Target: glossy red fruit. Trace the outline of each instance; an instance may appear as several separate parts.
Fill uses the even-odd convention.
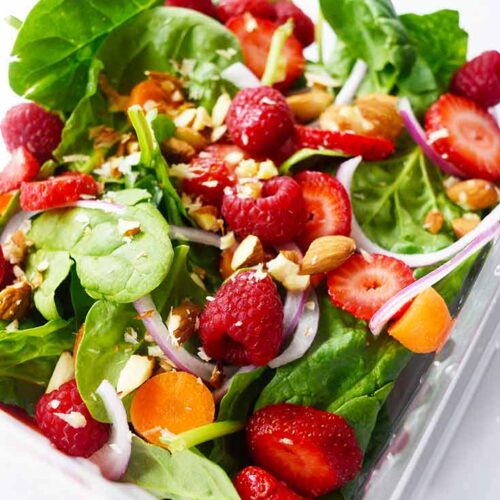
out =
[[[52,157],[52,152],[60,144],[63,124],[60,118],[56,115],[47,111],[37,104],[30,102],[19,104],[9,109],[1,123],[0,128],[9,153],[22,146],[23,146],[32,153],[39,162],[41,164]]]
[[[242,500],[305,500],[304,498],[296,494],[283,483],[278,480],[272,475],[260,467],[249,466],[239,472],[234,481],[236,489]]]
[[[303,495],[318,497],[337,489],[354,479],[361,469],[362,461],[362,453],[353,430],[341,416],[309,407],[283,403],[262,408],[251,417],[247,425],[247,440],[250,452],[255,462],[283,481],[292,489]]]
[[[109,440],[110,426],[95,420],[90,414],[78,391],[76,381],[72,380],[64,384],[58,389],[43,395],[37,403],[35,416],[37,424],[41,431],[58,449],[71,456],[88,457],[101,448]]]
[[[450,91],[455,94],[471,99],[481,106],[486,108],[494,106],[500,102],[500,51],[492,50],[483,53],[465,64],[455,73],[450,86]]]
[[[390,141],[384,138],[378,137],[369,137],[347,132],[337,132],[324,130],[298,125],[296,125],[296,140],[301,148],[322,149],[328,149],[337,150],[352,156],[362,156],[364,160],[371,161],[377,161],[385,159],[395,151],[395,145]]]
[[[279,91],[271,87],[264,87],[250,88],[240,90],[231,103],[226,119],[229,132],[234,143],[247,152],[254,155],[262,155],[274,151],[286,142],[292,135],[294,131],[293,115],[285,99]]]
[[[402,261],[384,255],[372,254],[368,258],[356,253],[335,270],[329,273],[327,282],[329,295],[333,304],[349,312],[359,319],[369,321],[381,306],[400,291],[415,281],[412,270]]]
[[[283,339],[283,306],[276,286],[269,276],[257,271],[247,271],[236,274],[223,284],[212,301],[208,301],[200,319],[199,335],[204,349],[207,355],[214,359],[228,363],[243,366],[252,364],[258,366],[263,366],[277,356]]]
[[[25,182],[21,185],[20,205],[23,210],[29,211],[44,210],[59,207],[71,202],[77,201],[84,195],[94,196],[98,194],[99,187],[97,182],[89,175],[72,172],[56,177],[52,177],[43,181]]]
[[[274,4],[267,0],[220,0],[217,6],[217,13],[221,22],[225,23],[233,17],[238,16],[246,12],[251,14],[256,17],[274,20],[276,19],[276,10]]]
[[[306,15],[303,11],[290,0],[278,0],[275,5],[276,11],[276,19],[279,24],[284,24],[290,17],[294,22],[294,35],[301,43],[304,48],[312,44],[315,40],[315,27],[313,22],[310,17]]]
[[[300,185],[290,177],[277,177],[263,183],[261,197],[257,199],[246,197],[236,188],[224,195],[222,211],[223,216],[229,228],[242,238],[251,234],[257,236],[264,245],[274,246],[292,242],[300,231],[305,220],[304,202]]]
[[[0,173],[0,194],[6,193],[13,190],[19,189],[22,183],[31,180],[37,176],[40,169],[39,161],[24,147],[22,146],[14,150],[8,163]]]
[[[253,15],[247,13],[236,17],[231,18],[226,25],[238,38],[242,47],[244,62],[255,74],[259,79],[263,76],[265,69],[272,38],[275,31],[280,25],[270,20],[251,16]],[[303,55],[303,47],[297,38],[293,35],[287,39],[283,52],[283,61],[285,61],[285,79],[274,86],[282,91],[286,91],[297,79],[303,73],[305,66],[305,59]]]
[[[186,8],[197,11],[210,17],[217,18],[217,12],[216,8],[211,0],[166,0],[164,3],[165,6]]]
[[[3,251],[0,245],[0,290],[11,283],[13,281],[14,277],[13,271],[13,267],[10,263],[4,256]]]
[[[429,141],[438,153],[467,177],[486,179],[495,182],[500,180],[500,129],[492,116],[485,110],[469,99],[449,94],[443,94],[429,109],[425,118],[425,129]]]
[[[294,177],[301,187],[305,205],[306,215],[306,221],[302,230],[299,234],[298,241],[304,252],[314,240],[322,236],[337,235],[350,236],[352,212],[349,197],[341,183],[334,177],[326,173],[313,171],[303,171]]]

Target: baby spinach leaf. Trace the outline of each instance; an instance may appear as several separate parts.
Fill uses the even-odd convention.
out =
[[[155,4],[157,0],[115,0],[111,2],[97,2],[93,0],[40,0],[33,8],[22,25],[12,51],[13,60],[10,65],[9,76],[11,87],[19,95],[38,102],[52,109],[64,111],[72,111],[84,93],[88,70],[95,53],[108,34],[139,13]]]
[[[134,484],[143,488],[158,498],[168,498],[172,500],[236,500],[240,498],[224,470],[193,449],[172,453],[165,449],[146,443],[134,435],[132,442],[132,453],[129,465],[123,481]]]
[[[168,226],[159,212],[152,206],[144,203],[131,207],[125,207],[120,214],[106,212],[99,210],[77,209],[56,210],[44,213],[34,221],[30,233],[30,238],[34,243],[34,251],[41,249],[49,251],[67,251],[76,264],[76,271],[82,285],[90,296],[96,299],[102,298],[118,302],[132,302],[154,290],[165,278],[172,262],[173,252],[168,233]],[[140,232],[131,238],[124,237],[119,225],[127,221],[139,224]]]
[[[354,177],[351,195],[355,214],[360,225],[369,238],[386,248],[396,252],[409,253],[430,252],[447,246],[455,240],[450,226],[451,219],[461,216],[463,211],[449,200],[442,184],[444,177],[436,167],[427,161],[419,148],[415,148],[406,153],[391,157],[388,161],[360,165]],[[432,210],[439,210],[445,218],[446,225],[440,233],[433,235],[423,227],[427,214]]]
[[[75,319],[75,324],[78,329],[84,322],[89,310],[95,302],[86,292],[81,283],[74,268],[72,268],[70,275],[70,293],[71,303]]]
[[[76,379],[80,393],[93,417],[101,421],[108,421],[107,412],[100,397],[95,397],[95,391],[101,382],[105,379],[115,386],[122,370],[130,357],[141,347],[144,334],[144,329],[141,321],[137,319],[137,313],[131,304],[117,304],[102,300],[95,303],[90,310],[85,320],[85,330],[76,357]],[[125,335],[127,331],[133,337],[137,334],[137,343],[127,342]],[[131,339],[130,335],[127,339]]]
[[[289,158],[280,166],[279,170],[282,175],[291,175],[299,166],[305,168],[312,168],[311,163],[324,163],[328,161],[328,158],[345,158],[349,156],[339,151],[331,150],[318,150],[305,148],[298,151]]]
[[[114,203],[121,205],[133,206],[143,202],[150,201],[152,195],[145,189],[132,188],[118,191],[109,192],[105,195]]]

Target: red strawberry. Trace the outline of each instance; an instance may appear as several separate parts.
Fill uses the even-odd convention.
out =
[[[260,79],[263,76],[266,65],[267,59],[272,37],[279,24],[270,20],[254,17],[250,14],[245,14],[231,18],[226,25],[238,38],[242,47],[244,62]],[[305,65],[305,59],[303,55],[303,47],[296,37],[292,35],[287,39],[283,53],[283,59],[286,60],[286,75],[285,79],[274,86],[283,91],[287,90],[303,72]]]
[[[306,251],[312,241],[322,236],[335,235],[341,235],[348,236],[351,231],[351,219],[352,215],[349,197],[341,183],[335,178],[328,174],[314,171],[304,171],[295,176],[295,180],[301,185],[307,216],[307,220],[299,236],[299,242],[302,249]]]
[[[425,127],[428,138],[435,150],[467,177],[480,178],[495,182],[500,180],[500,130],[493,117],[486,111],[471,100],[450,94],[444,94],[428,109],[425,119]]]
[[[481,106],[486,108],[494,106],[500,102],[500,51],[492,50],[483,53],[465,64],[455,73],[450,86],[450,91],[455,94],[471,99]]]
[[[197,11],[210,17],[217,18],[217,11],[214,5],[211,0],[166,0],[164,3],[165,6],[185,8]]]
[[[294,22],[294,34],[304,47],[311,45],[315,40],[315,27],[313,22],[309,16],[308,16],[290,0],[279,0],[275,5],[278,24],[283,24],[290,18],[292,18]]]
[[[29,150],[41,164],[52,157],[52,152],[58,145],[61,139],[63,124],[60,118],[56,115],[47,111],[39,105],[32,102],[25,102],[17,105],[8,110],[0,125],[1,131],[9,153],[22,146]]]
[[[263,244],[273,246],[289,243],[294,239],[302,228],[305,217],[304,202],[300,185],[290,177],[277,177],[265,182],[262,189],[261,197],[257,199],[247,197],[236,188],[225,194],[222,207],[222,213],[229,228],[235,232],[239,237],[243,238],[251,234],[259,237]]]
[[[263,469],[253,466],[249,466],[239,472],[234,481],[236,489],[242,500],[305,500],[304,498],[296,494],[273,476]]]
[[[25,147],[21,146],[15,150],[12,154],[9,162],[0,173],[0,194],[6,193],[13,190],[20,188],[22,182],[32,180],[39,172],[40,166],[36,158]]]
[[[24,182],[21,186],[20,204],[23,210],[31,211],[51,209],[79,200],[84,195],[97,195],[98,191],[98,183],[89,175],[71,172],[57,177],[53,177],[46,180],[34,182]]]
[[[212,301],[207,302],[206,307],[200,318],[199,335],[206,354],[216,360],[238,365],[252,365],[263,366],[277,356],[283,339],[283,306],[276,286],[269,276],[255,271],[247,271],[236,274],[223,284]]]
[[[274,20],[276,19],[276,10],[274,5],[268,0],[221,0],[217,6],[217,14],[222,23],[226,23],[233,17],[238,16],[246,12],[251,14],[256,17]]]
[[[322,149],[327,149],[338,150],[352,156],[362,156],[364,160],[373,161],[377,161],[385,159],[395,151],[395,145],[390,141],[381,137],[369,137],[347,132],[330,131],[295,125],[297,142],[301,148]]]
[[[226,121],[232,140],[245,151],[255,155],[265,154],[274,151],[286,142],[292,135],[294,130],[293,115],[285,99],[279,91],[270,87],[263,86],[255,88],[247,88],[239,91],[232,102],[227,115]]]
[[[266,407],[256,412],[250,419],[247,425],[247,440],[251,455],[257,464],[269,471],[299,493],[303,495],[318,497],[337,489],[355,478],[361,469],[362,454],[353,430],[341,416],[309,407],[283,403]]]
[[[236,145],[228,143],[217,143],[209,146],[199,154],[200,157],[211,158],[216,161],[221,161],[225,163],[232,172],[239,164],[243,160],[249,158],[248,154]]]
[[[412,270],[404,263],[391,257],[375,254],[365,257],[356,253],[339,267],[328,274],[328,292],[333,304],[351,313],[357,318],[369,321],[375,312],[386,302],[401,290],[415,281]]]

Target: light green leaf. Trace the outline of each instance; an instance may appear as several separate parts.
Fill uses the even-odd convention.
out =
[[[313,164],[319,164],[319,166],[323,165],[327,163],[329,164],[327,168],[331,168],[331,164],[335,160],[328,160],[329,158],[338,159],[349,157],[346,154],[339,151],[331,150],[323,150],[304,148],[295,153],[280,166],[279,170],[281,175],[291,175],[297,167],[304,168],[312,168]]]

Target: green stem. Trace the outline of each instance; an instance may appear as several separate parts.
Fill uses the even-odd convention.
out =
[[[23,23],[21,20],[14,16],[10,15],[3,20],[13,28],[18,31],[21,27]]]
[[[143,110],[139,105],[134,105],[128,109],[128,116],[135,130],[141,151],[141,163],[148,166],[152,164],[155,145],[155,141],[151,127],[147,120]]]
[[[323,37],[324,17],[321,10],[319,14],[318,20],[315,27],[315,35],[318,51],[318,63],[322,65],[324,64],[324,52]]]
[[[290,18],[286,23],[278,27],[274,33],[272,38],[269,52],[264,73],[260,83],[271,86],[275,83],[284,80],[286,73],[286,61],[283,57],[283,52],[287,39],[293,34],[294,26],[293,19]]]
[[[206,425],[192,429],[171,437],[161,437],[160,439],[163,444],[172,452],[185,450],[211,440],[235,433],[243,429],[246,423],[242,421],[224,421]]]

